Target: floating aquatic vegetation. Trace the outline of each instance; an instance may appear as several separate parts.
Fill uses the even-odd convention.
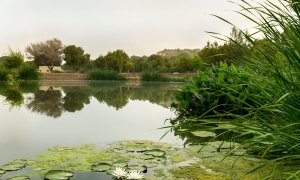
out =
[[[74,173],[69,171],[61,170],[51,170],[53,171],[49,171],[46,175],[45,173],[44,179],[49,180],[67,180],[74,176]]]
[[[100,163],[92,165],[91,171],[92,169],[92,171],[103,172],[107,171],[111,169],[112,165],[107,163]]]
[[[159,149],[151,149],[153,150],[148,150],[143,153],[146,155],[151,155],[155,157],[160,157],[165,156],[166,152]]]
[[[114,163],[112,166],[116,168],[124,168],[128,166],[128,163]]]
[[[16,176],[12,177],[7,179],[8,180],[29,180],[31,179],[27,176]]]
[[[193,135],[199,137],[205,138],[206,137],[214,137],[217,135],[213,132],[207,131],[196,131],[192,132]]]
[[[25,167],[25,163],[13,162],[9,164],[6,164],[0,167],[1,170],[8,171],[16,171],[21,169]]]
[[[0,170],[0,176],[6,173],[6,171],[2,170]]]
[[[28,159],[16,160],[0,167],[0,175],[2,179],[6,179],[13,174],[7,173],[5,169],[16,169],[10,173],[18,173],[14,175],[20,175],[17,170],[26,166],[27,167],[24,175],[30,177],[34,176],[43,177],[46,179],[69,179],[75,175],[71,172],[81,173],[94,171],[103,173],[93,173],[96,174],[105,174],[109,177],[115,173],[116,168],[123,168],[126,172],[135,171],[145,172],[144,176],[149,179],[156,178],[167,177],[171,179],[182,178],[182,174],[193,179],[193,177],[199,177],[204,174],[208,179],[211,177],[227,177],[231,167],[226,161],[222,161],[225,154],[229,149],[238,145],[237,143],[217,141],[213,142],[208,142],[204,147],[200,145],[196,146],[190,146],[186,148],[182,148],[167,144],[148,141],[123,141],[108,145],[107,149],[97,150],[95,145],[88,145],[77,147],[69,147],[57,146],[49,150],[33,159]],[[202,172],[196,172],[193,176],[194,171],[201,169],[200,165],[204,165],[208,169],[202,169]],[[224,169],[218,167],[210,166],[210,161],[214,164],[220,164]],[[247,166],[248,171],[252,166]],[[240,167],[245,168],[242,163]],[[206,160],[205,164],[202,163]],[[132,149],[129,151],[126,149]]]

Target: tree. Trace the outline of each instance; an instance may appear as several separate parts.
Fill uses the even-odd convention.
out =
[[[125,68],[126,64],[129,59],[128,55],[122,50],[117,50],[113,52],[110,52],[104,57],[107,62],[108,68],[108,69],[115,70],[121,73]]]
[[[68,45],[64,50],[64,55],[65,55],[64,59],[66,63],[66,65],[73,66],[83,65],[87,64],[90,60],[90,56],[89,54],[85,54],[84,50],[80,47],[76,47],[75,45]]]
[[[10,50],[10,54],[9,55],[4,57],[4,62],[3,62],[5,67],[9,69],[17,68],[21,66],[24,62],[24,57],[22,53],[18,51],[16,51]]]
[[[108,70],[108,65],[106,60],[101,54],[99,57],[92,62],[93,66],[100,69],[104,70]]]
[[[166,60],[165,58],[159,55],[155,55],[155,54],[150,56],[149,55],[148,60],[151,66],[151,69],[157,71],[162,72],[167,70],[166,64],[167,66]]]
[[[49,70],[52,71],[54,66],[60,66],[62,61],[63,50],[63,46],[60,40],[56,39],[51,39],[53,40],[47,40],[47,41],[29,45],[30,46],[27,46],[25,51],[29,54],[29,58],[33,58],[37,66],[48,66]]]

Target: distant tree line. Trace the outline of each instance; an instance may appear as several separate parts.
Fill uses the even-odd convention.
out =
[[[32,62],[37,66],[48,66],[49,70],[52,71],[53,67],[62,65],[64,70],[68,72],[86,72],[92,69],[111,70],[115,71],[119,73],[128,72],[194,72],[201,68],[222,62],[241,64],[238,60],[245,56],[253,55],[260,48],[267,45],[264,40],[257,40],[255,46],[247,44],[242,32],[233,27],[230,37],[230,41],[223,44],[220,44],[216,42],[209,42],[201,49],[166,49],[150,56],[133,56],[129,57],[125,51],[119,49],[100,56],[92,60],[90,54],[86,53],[83,48],[75,45],[70,45],[64,46],[60,40],[56,39],[48,40],[44,42],[34,43],[26,47],[25,51],[28,58],[33,60]]]

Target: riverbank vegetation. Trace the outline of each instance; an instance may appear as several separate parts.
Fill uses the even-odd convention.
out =
[[[10,51],[9,55],[2,57],[0,61],[0,81],[7,81],[26,80],[37,80],[39,77],[36,67],[33,64],[25,62],[23,54],[21,52],[17,51],[10,50]]]
[[[106,80],[123,81],[127,79],[123,76],[117,73],[116,71],[109,70],[93,69],[95,70],[91,70],[88,75],[89,80]]]
[[[239,59],[249,66],[238,68],[232,65],[219,64],[206,71],[200,73],[175,96],[177,101],[174,106],[178,113],[180,118],[173,121],[174,129],[180,130],[184,127],[191,127],[203,133],[210,134],[211,138],[199,141],[192,141],[204,144],[208,141],[224,137],[230,138],[234,142],[238,142],[242,145],[233,149],[229,154],[233,155],[242,148],[247,151],[238,157],[251,156],[266,159],[266,162],[258,164],[250,173],[263,167],[275,166],[282,167],[281,172],[273,172],[268,177],[276,177],[280,174],[291,179],[300,179],[300,125],[299,121],[300,117],[299,91],[300,87],[300,51],[298,47],[300,43],[300,6],[299,1],[275,1],[267,1],[263,4],[252,5],[243,0],[241,6],[243,10],[239,13],[256,25],[256,30],[264,36],[263,40],[259,40],[245,32],[241,31],[245,44],[229,38],[228,41],[236,44],[243,49],[250,47],[256,50]],[[257,42],[262,43],[257,48]],[[178,133],[185,137],[184,133]]]

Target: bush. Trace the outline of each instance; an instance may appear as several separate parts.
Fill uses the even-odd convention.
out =
[[[119,74],[115,71],[103,70],[97,69],[93,69],[95,70],[90,71],[88,75],[89,79],[92,80],[112,80],[123,81],[127,79],[123,76]]]
[[[160,73],[156,72],[144,72],[141,77],[141,80],[144,81],[159,81],[164,82],[169,81],[171,80],[167,78],[162,76]]]
[[[19,70],[19,74],[18,79],[23,80],[38,80],[39,78],[39,73],[37,71],[36,67],[35,67],[31,65],[24,64]]]
[[[11,51],[9,55],[4,58],[4,63],[5,67],[10,69],[14,68],[18,68],[19,67],[23,64],[24,60],[24,57],[21,52],[15,51],[17,52]]]
[[[6,69],[2,68],[0,68],[0,81],[7,81],[8,79],[8,71]]]
[[[268,94],[263,89],[263,85],[265,82],[264,78],[260,77],[253,71],[246,67],[240,67],[238,68],[234,65],[229,66],[224,63],[220,63],[220,65],[214,66],[203,71],[199,71],[189,84],[185,85],[181,90],[177,92],[175,96],[176,102],[172,105],[180,116],[193,116],[210,117],[225,113],[227,118],[232,118],[236,115],[244,115],[252,113],[252,109],[248,109],[251,107],[258,107],[270,101]]]

